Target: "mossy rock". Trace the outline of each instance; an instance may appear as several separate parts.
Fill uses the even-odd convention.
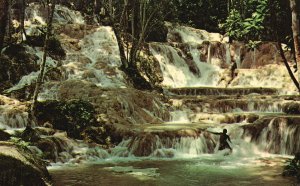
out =
[[[86,142],[90,143],[94,142],[100,144],[105,144],[107,143],[107,139],[108,137],[106,131],[104,127],[90,127],[86,129],[81,133],[81,134]]]
[[[26,49],[23,45],[19,45],[15,44],[16,45],[11,45],[5,48],[0,58],[0,92],[11,87],[15,84],[19,82],[21,78],[25,75],[27,75],[34,71],[36,71],[40,68],[37,64],[38,57],[37,56],[26,51]]]
[[[52,160],[52,161],[56,162],[57,154],[58,154],[56,145],[54,141],[49,138],[44,138],[42,139],[41,139],[37,142],[35,144],[43,153],[43,158],[48,160]]]
[[[24,129],[24,131],[20,134],[20,138],[25,141],[28,142],[38,142],[36,141],[40,140],[40,133],[36,130],[28,126]]]
[[[11,186],[21,185],[26,186],[39,185],[37,186],[49,185],[50,180],[50,176],[48,172],[44,163],[37,157],[31,154],[29,150],[24,150],[20,149],[13,145],[9,143],[1,143],[0,146],[0,185]]]
[[[66,53],[63,48],[60,41],[55,37],[50,37],[48,41],[48,45],[47,49],[48,51],[48,55],[52,58],[56,60],[60,60],[65,59],[66,55]],[[39,34],[41,35],[37,35],[27,36],[26,44],[27,44],[34,47],[42,47],[44,46],[45,38],[45,34]]]
[[[0,130],[0,141],[6,141],[10,139],[11,135],[2,130]]]
[[[52,101],[38,102],[35,113],[38,120],[41,123],[49,122],[52,123],[54,129],[62,130],[67,132],[68,136],[74,138],[79,139],[83,139],[81,133],[87,128],[93,126],[97,127],[100,124],[96,120],[95,115],[95,111],[93,105],[88,102],[80,100],[62,101],[58,101],[54,100]]]
[[[253,114],[249,114],[247,117],[247,122],[249,123],[253,123],[257,120],[259,119],[259,115]]]

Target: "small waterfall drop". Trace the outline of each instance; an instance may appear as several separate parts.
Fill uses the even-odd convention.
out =
[[[226,64],[230,65],[231,61],[230,45],[228,42],[226,45]]]
[[[209,44],[208,48],[207,61],[208,64],[211,64],[211,57],[212,59],[211,52],[211,44]]]
[[[239,46],[236,52],[235,60],[237,67],[238,70],[241,66],[241,46]]]

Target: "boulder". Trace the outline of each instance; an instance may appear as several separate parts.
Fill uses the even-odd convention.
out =
[[[27,142],[35,142],[39,140],[40,138],[40,133],[34,129],[28,126],[27,126],[23,132],[22,132],[20,136],[22,140],[23,140]]]
[[[300,114],[300,104],[295,102],[290,102],[288,103],[287,103],[283,105],[283,112],[284,112],[288,114]]]
[[[11,143],[6,143],[2,142],[0,145],[0,185],[10,186],[21,185],[25,186],[40,185],[38,186],[50,185],[50,176],[46,168],[46,164],[39,159],[39,158],[34,155],[27,149],[22,149],[18,147]]]
[[[11,135],[2,130],[0,130],[0,141],[6,141],[10,139]]]
[[[95,117],[95,112],[92,104],[86,101],[79,100],[63,101],[51,101],[39,102],[37,106],[36,116],[40,124],[41,123],[50,122],[53,126],[54,129],[62,130],[67,132],[68,136],[74,138],[79,139],[83,139],[81,134],[87,127],[94,126],[99,126],[99,122],[98,124]]]

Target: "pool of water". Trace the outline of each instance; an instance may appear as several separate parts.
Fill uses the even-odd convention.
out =
[[[54,185],[61,186],[69,185],[74,186],[137,186],[143,185],[150,186],[163,186],[167,185],[174,186],[200,186],[222,186],[226,185],[235,186],[261,185],[268,186],[284,186],[293,185],[294,179],[282,177],[281,173],[287,158],[276,156],[247,158],[243,157],[239,158],[233,158],[229,156],[211,155],[204,155],[194,158],[161,159],[139,158],[109,159],[97,162],[74,165],[69,165],[49,167],[49,171],[52,176],[54,181]]]

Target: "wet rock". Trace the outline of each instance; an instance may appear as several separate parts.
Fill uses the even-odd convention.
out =
[[[20,149],[12,144],[10,143],[0,143],[0,185],[10,186],[21,185],[27,186],[36,185],[42,186],[49,185],[50,181],[50,176],[48,172],[44,163],[37,157],[35,155],[31,154],[29,150],[24,149]]]
[[[146,39],[147,42],[167,42],[167,40],[168,28],[162,23],[154,27],[148,35]]]
[[[59,161],[59,154],[63,152],[67,152],[71,149],[70,148],[67,143],[67,142],[62,139],[58,138],[53,136],[54,137],[46,137],[41,139],[35,143],[33,144],[35,145],[43,152],[42,157],[53,162],[55,162]]]
[[[36,127],[35,129],[37,132],[38,133],[42,135],[49,136],[51,136],[55,134],[55,130],[53,128],[45,127]]]
[[[21,45],[10,45],[9,47],[5,48],[0,58],[0,92],[4,90],[9,88],[15,84],[19,82],[19,81],[24,75],[28,75],[29,74],[33,71],[37,71],[39,67],[38,67],[37,63],[38,57],[35,55],[28,52],[27,51],[25,47]]]
[[[6,141],[10,139],[11,135],[0,129],[0,141]]]
[[[244,48],[241,52],[243,57],[241,59],[241,68],[252,68],[250,69],[256,68],[270,64],[280,64],[282,59],[281,58],[278,47],[276,43],[268,42],[267,42],[259,44],[255,49],[251,50],[248,48],[248,51],[244,45]]]
[[[262,130],[268,126],[270,122],[273,118],[271,117],[265,117],[258,120],[257,120],[252,124],[242,126],[242,127],[244,130],[244,134],[250,134],[251,136],[251,140],[255,142],[256,141],[258,140],[261,134]]]
[[[54,161],[55,162],[58,155],[57,150],[56,144],[50,139],[49,138],[45,138],[40,140],[36,143],[35,144],[43,153],[42,157],[45,159]]]
[[[291,103],[287,103],[283,105],[283,112],[287,113],[288,114],[300,114],[300,104],[295,102],[289,102]]]
[[[247,121],[248,123],[252,123],[256,121],[258,118],[259,120],[259,116],[255,114],[249,114],[247,117]]]
[[[27,142],[35,142],[39,140],[40,138],[40,133],[36,130],[28,126],[27,126],[23,132],[22,132],[20,136],[21,138],[22,139]]]
[[[129,145],[129,149],[132,149],[133,152],[132,153],[136,156],[149,156],[153,151],[153,150],[157,148],[155,147],[157,139],[156,136],[148,133],[144,134],[142,134],[138,137],[137,138],[139,139],[133,139],[131,144]],[[135,144],[136,143],[138,144]]]
[[[94,142],[100,144],[105,144],[109,143],[108,138],[108,134],[106,132],[104,127],[90,127],[86,129],[80,134],[83,136],[84,141],[90,143]]]

